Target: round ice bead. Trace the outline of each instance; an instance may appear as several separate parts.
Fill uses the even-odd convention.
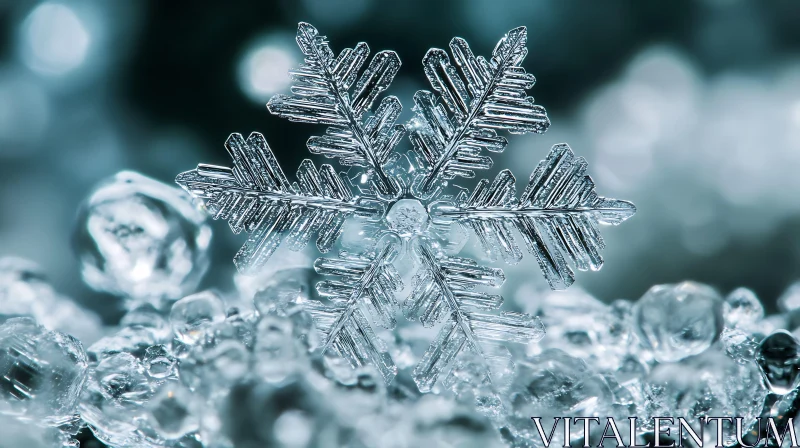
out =
[[[780,310],[787,312],[791,312],[800,309],[800,282],[796,282],[789,286],[779,298],[777,303]]]
[[[672,362],[701,353],[710,347],[717,339],[723,327],[722,310],[722,299],[711,287],[692,282],[685,282],[678,284],[655,285],[637,302],[635,315],[636,329],[643,343],[652,350],[654,357],[660,362]]]
[[[129,353],[116,353],[106,357],[93,366],[92,373],[80,403],[80,415],[98,439],[109,446],[142,446],[141,435],[138,430],[137,417],[142,414],[142,405],[151,398],[153,392],[141,362]]]
[[[149,347],[145,350],[144,356],[142,361],[145,369],[152,378],[161,379],[166,378],[174,374],[177,360],[165,346],[160,344]]]
[[[723,312],[726,325],[732,327],[744,325],[753,324],[760,320],[764,317],[764,308],[760,301],[752,290],[745,288],[737,288],[725,297],[723,308]]]
[[[58,426],[68,421],[74,413],[87,376],[88,361],[82,345],[76,339],[58,332],[48,331],[30,318],[13,318],[0,325],[0,412],[28,417],[42,424]]]
[[[207,252],[212,230],[204,223],[205,217],[180,190],[134,172],[124,171],[99,184],[81,206],[74,235],[75,248],[80,261],[84,281],[95,289],[127,297],[135,302],[147,301],[161,308],[164,300],[174,300],[194,290],[208,266]]]
[[[171,341],[172,335],[172,330],[169,323],[163,315],[150,304],[144,304],[129,310],[122,318],[120,322],[120,326],[137,330],[143,333],[148,333],[150,339],[164,343]]]
[[[230,387],[244,377],[250,369],[251,353],[241,342],[234,340],[225,340],[214,346],[208,347],[200,345],[195,346],[186,358],[179,363],[180,380],[191,390],[205,396],[212,396],[226,392]]]
[[[761,342],[756,349],[755,358],[767,387],[774,393],[782,395],[789,393],[800,385],[800,344],[792,334],[784,330],[778,330],[770,335]]]
[[[222,299],[212,291],[204,291],[183,298],[174,303],[170,315],[170,321],[175,337],[182,343],[191,345],[201,340],[208,329],[215,324],[225,321],[225,308]]]

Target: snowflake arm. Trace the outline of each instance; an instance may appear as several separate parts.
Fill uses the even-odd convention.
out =
[[[508,32],[498,43],[488,61],[482,57],[475,57],[466,41],[455,37],[449,45],[458,70],[452,65],[446,51],[436,48],[429,50],[423,60],[424,69],[432,87],[440,96],[426,90],[417,92],[414,96],[416,117],[412,120],[410,138],[419,160],[427,169],[414,185],[414,194],[420,197],[431,197],[441,185],[443,179],[451,179],[457,176],[472,178],[476,169],[486,169],[492,166],[491,158],[479,154],[484,149],[494,153],[503,151],[507,143],[506,139],[497,135],[497,130],[506,130],[512,133],[543,132],[548,128],[549,122],[544,107],[534,104],[533,98],[527,96],[526,91],[534,85],[535,78],[519,66],[527,54],[527,32],[525,27],[519,27]]]
[[[396,324],[394,315],[398,307],[394,293],[402,288],[402,282],[398,274],[389,261],[397,250],[393,244],[387,244],[377,254],[357,255],[344,253],[337,259],[320,258],[315,263],[315,269],[320,275],[339,276],[339,280],[326,280],[317,284],[317,290],[322,297],[331,301],[330,305],[319,301],[305,300],[303,306],[312,316],[323,341],[322,352],[332,350],[350,362],[353,368],[369,364],[376,366],[386,381],[390,382],[397,370],[384,343],[375,334],[366,316],[365,311],[382,327],[392,329]]]
[[[575,156],[568,145],[560,144],[554,146],[546,159],[542,161],[531,175],[530,180],[520,199],[516,199],[514,175],[508,170],[501,171],[491,184],[485,179],[480,182],[469,198],[463,197],[455,203],[440,203],[431,208],[433,219],[441,222],[458,221],[472,228],[489,256],[494,258],[496,249],[509,264],[521,261],[522,254],[515,242],[512,229],[517,228],[531,253],[535,255],[542,271],[553,289],[565,289],[574,282],[574,274],[566,261],[570,261],[580,270],[599,270],[603,262],[599,252],[605,246],[597,224],[617,225],[631,217],[637,211],[631,202],[601,197],[596,194],[593,180],[586,174],[587,164],[584,158]]]
[[[501,344],[505,342],[527,343],[541,339],[544,334],[544,328],[539,319],[525,314],[510,312],[495,314],[487,312],[498,309],[503,303],[502,297],[474,291],[475,286],[500,286],[504,280],[502,270],[479,266],[472,260],[442,256],[438,258],[425,242],[417,246],[423,267],[416,280],[415,288],[406,303],[406,314],[409,319],[417,319],[425,326],[429,327],[439,322],[445,321],[438,335],[412,373],[421,392],[429,392],[443,372],[463,353],[469,352],[482,360],[485,376],[492,381],[492,366],[509,365],[511,353]]]
[[[312,153],[338,159],[344,165],[353,165],[367,168],[373,176],[372,185],[381,197],[392,198],[400,194],[400,185],[386,173],[386,165],[391,151],[405,135],[405,126],[395,123],[402,109],[399,100],[393,96],[385,97],[374,114],[364,119],[365,113],[370,111],[374,100],[389,87],[401,65],[399,57],[392,51],[382,51],[376,54],[356,82],[357,76],[369,54],[369,48],[366,43],[360,43],[353,49],[345,49],[336,58],[323,36],[310,24],[303,22],[298,25],[297,42],[306,59],[304,63],[290,74],[295,81],[291,96],[280,94],[271,98],[267,106],[270,112],[293,121],[331,125],[324,135],[310,138],[307,145]]]
[[[305,247],[314,233],[318,234],[317,245],[321,252],[328,252],[341,233],[345,221],[349,216],[381,217],[385,208],[378,202],[353,195],[349,181],[336,173],[330,165],[322,165],[318,170],[310,160],[303,160],[297,172],[297,183],[290,184],[263,136],[259,133],[253,133],[245,140],[241,134],[235,133],[228,138],[225,145],[234,162],[232,168],[201,164],[196,169],[179,174],[175,181],[194,197],[202,200],[214,219],[226,219],[234,233],[249,232],[249,237],[233,260],[241,272],[249,272],[262,266],[282,242],[286,242],[294,251]]]

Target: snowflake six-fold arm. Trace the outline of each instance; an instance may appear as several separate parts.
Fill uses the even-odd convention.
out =
[[[382,230],[376,235],[392,234],[362,253],[341,252],[338,258],[319,258],[314,267],[321,275],[337,277],[317,284],[317,292],[325,301],[307,300],[302,303],[314,320],[322,340],[322,352],[331,351],[348,360],[352,366],[373,365],[389,383],[397,371],[385,343],[377,336],[373,325],[393,329],[400,306],[395,296],[405,286],[393,263],[397,257],[415,257],[417,269],[409,297],[404,301],[405,316],[426,326],[441,325],[439,333],[412,373],[420,390],[426,393],[460,356],[480,359],[490,381],[493,367],[510,361],[507,342],[528,343],[542,338],[545,330],[537,317],[511,312],[495,313],[504,299],[475,289],[502,285],[503,271],[450,255],[441,239],[450,225],[472,229],[491,260],[498,254],[509,264],[522,259],[514,232],[519,234],[553,289],[565,289],[575,280],[569,262],[580,270],[598,270],[603,263],[598,251],[604,247],[597,224],[619,224],[634,214],[636,208],[629,202],[598,197],[584,159],[576,156],[566,144],[556,145],[538,166],[518,199],[513,173],[504,169],[492,182],[481,180],[470,196],[463,192],[455,198],[442,194],[449,181],[457,177],[473,178],[476,170],[490,168],[493,160],[483,152],[502,152],[508,142],[497,131],[543,133],[550,124],[545,111],[526,94],[536,80],[520,66],[527,53],[525,27],[513,29],[499,41],[490,58],[476,57],[464,39],[454,38],[450,44],[453,62],[443,49],[430,49],[423,59],[423,68],[435,93],[423,90],[414,94],[414,117],[408,125],[396,124],[402,106],[395,96],[384,97],[373,113],[372,105],[389,87],[401,64],[396,52],[380,51],[366,64],[370,50],[365,42],[336,56],[314,26],[300,22],[296,39],[306,61],[290,73],[293,80],[292,95],[275,95],[268,103],[269,112],[293,121],[329,125],[324,135],[309,138],[307,149],[359,170],[367,188],[354,188],[349,175],[324,164],[318,169],[310,159],[302,162],[293,184],[288,181],[262,134],[232,134],[225,145],[233,160],[232,168],[201,164],[177,177],[177,183],[202,202],[214,219],[226,219],[235,234],[245,230],[250,236],[233,260],[240,271],[254,272],[264,265],[280,243],[301,251],[316,233],[319,252],[332,250],[348,218],[363,219]],[[403,157],[395,150],[408,129],[413,150]]]

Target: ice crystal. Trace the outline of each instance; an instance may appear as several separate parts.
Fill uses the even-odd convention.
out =
[[[535,171],[521,197],[517,200],[512,172],[503,170],[492,183],[483,179],[470,195],[447,196],[444,188],[456,177],[473,178],[476,170],[492,167],[490,154],[503,151],[508,141],[497,132],[542,133],[550,126],[546,111],[526,94],[536,80],[520,66],[527,54],[527,29],[515,28],[501,38],[490,57],[475,56],[466,41],[457,37],[449,44],[453,60],[444,50],[430,49],[423,59],[423,69],[435,93],[422,90],[414,95],[414,117],[408,125],[412,150],[405,156],[395,151],[407,128],[396,122],[402,107],[396,96],[385,96],[373,113],[372,106],[389,87],[400,67],[399,57],[393,51],[381,51],[369,59],[369,48],[364,42],[335,55],[324,36],[308,23],[300,23],[296,40],[306,60],[290,74],[294,82],[291,95],[276,94],[268,103],[269,112],[292,121],[328,125],[325,135],[309,138],[307,148],[353,169],[339,175],[330,164],[317,168],[309,159],[301,162],[296,183],[290,184],[263,136],[255,132],[246,139],[235,133],[225,143],[234,163],[231,168],[203,164],[178,176],[176,182],[202,202],[213,218],[227,220],[235,234],[244,231],[251,234],[233,261],[241,272],[257,272],[282,242],[295,251],[303,249],[315,233],[320,253],[331,251],[349,219],[361,226],[357,248],[348,247],[336,258],[321,258],[314,264],[319,275],[339,277],[317,284],[318,298],[291,300],[311,314],[321,339],[321,352],[339,354],[355,368],[372,364],[388,382],[397,373],[391,347],[378,337],[378,328],[394,329],[399,306],[396,295],[405,288],[401,276],[416,270],[410,295],[405,302],[405,316],[428,327],[440,325],[439,334],[415,367],[412,377],[421,391],[428,391],[450,371],[448,384],[458,384],[460,376],[489,384],[511,364],[507,343],[527,344],[544,336],[543,324],[531,315],[501,311],[502,297],[481,290],[500,287],[505,277],[500,269],[481,266],[475,261],[455,256],[460,247],[459,229],[472,228],[491,257],[498,251],[506,262],[515,263],[522,258],[511,230],[517,229],[554,290],[566,288],[574,281],[570,262],[579,270],[600,269],[603,244],[597,224],[619,224],[636,212],[631,203],[597,196],[584,159],[575,156],[567,145],[556,145]],[[279,295],[267,294],[267,301],[283,302]],[[275,308],[257,299],[258,308]],[[357,178],[358,189],[349,181]]]

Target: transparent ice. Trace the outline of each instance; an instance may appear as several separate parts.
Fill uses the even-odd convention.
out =
[[[204,291],[184,297],[173,304],[169,318],[172,329],[177,339],[183,344],[192,345],[200,341],[205,335],[205,331],[209,328],[225,319],[225,308],[223,300],[212,291]]]
[[[300,22],[296,41],[306,60],[290,73],[293,83],[291,95],[276,94],[268,103],[269,112],[296,122],[328,125],[325,134],[308,139],[309,152],[331,158],[352,169],[340,174],[329,164],[318,168],[309,160],[302,161],[294,183],[290,183],[262,134],[232,134],[226,144],[233,167],[203,165],[179,175],[175,181],[203,203],[214,218],[227,220],[234,233],[249,232],[248,239],[233,261],[241,272],[258,272],[281,245],[300,252],[316,234],[317,247],[322,254],[332,250],[349,222],[357,222],[359,241],[333,258],[320,258],[314,265],[320,275],[337,277],[317,284],[319,299],[295,300],[313,317],[323,354],[334,353],[346,359],[353,368],[372,364],[389,383],[397,371],[390,346],[378,336],[382,329],[392,330],[397,326],[398,294],[411,294],[404,302],[406,318],[440,330],[429,350],[419,358],[413,377],[421,391],[428,391],[456,365],[477,367],[489,381],[498,374],[489,367],[510,361],[507,343],[527,344],[544,336],[542,323],[527,314],[501,311],[502,297],[481,291],[503,284],[503,271],[452,255],[463,246],[463,228],[472,229],[491,257],[498,251],[509,264],[521,259],[512,231],[518,231],[554,289],[564,289],[575,280],[569,262],[581,270],[598,270],[603,262],[598,252],[604,246],[597,224],[619,224],[635,213],[632,203],[597,196],[585,162],[566,145],[556,145],[536,170],[520,199],[516,198],[514,177],[507,169],[491,183],[483,179],[471,194],[448,195],[445,188],[456,177],[473,178],[476,170],[490,168],[493,160],[482,152],[502,152],[508,141],[498,133],[542,133],[550,126],[545,110],[526,94],[536,80],[520,66],[527,54],[527,30],[521,26],[503,36],[488,58],[474,55],[466,41],[456,37],[450,44],[451,55],[439,48],[428,51],[421,64],[434,92],[421,90],[414,97],[414,118],[406,125],[396,123],[402,107],[395,96],[382,97],[400,68],[399,56],[390,50],[376,53],[370,60],[368,44],[361,43],[336,55],[314,26]],[[408,129],[413,150],[404,155],[395,151]],[[477,356],[480,362],[465,362]]]
[[[726,296],[723,305],[723,314],[727,326],[750,326],[764,318],[764,309],[761,302],[754,292],[746,288],[737,288]]]
[[[542,418],[542,428],[553,428],[554,417],[576,417],[607,416],[611,415],[611,405],[614,401],[613,391],[605,379],[580,359],[572,357],[557,349],[549,349],[540,354],[517,364],[507,399],[511,407],[510,424],[517,436],[532,443],[538,440],[538,434],[531,417],[538,416]],[[563,441],[563,431],[558,437],[557,446],[565,445],[583,438],[582,426],[578,425],[572,428],[570,441]]]
[[[721,353],[710,351],[697,357],[685,359],[677,363],[668,363],[657,365],[647,377],[643,385],[644,399],[644,418],[666,415],[696,420],[701,417],[722,416],[732,416],[743,417],[745,431],[759,415],[767,394],[766,388],[762,385],[757,367],[753,363],[741,364],[735,362]],[[725,431],[729,437],[726,441],[726,445],[733,444],[735,433],[731,424]],[[714,426],[709,426],[704,433],[709,438],[706,443],[713,443]]]
[[[80,263],[84,281],[93,288],[126,297],[133,304],[147,302],[160,307],[185,295],[195,289],[208,266],[207,252],[210,244],[211,232],[202,214],[181,191],[135,172],[123,171],[97,186],[81,206],[74,234],[74,244]]]
[[[691,282],[685,282],[680,284],[654,286],[638,301],[636,313],[636,328],[642,340],[649,345],[656,359],[662,362],[674,362],[705,351],[717,340],[723,328],[722,299],[716,291],[707,286]]]

